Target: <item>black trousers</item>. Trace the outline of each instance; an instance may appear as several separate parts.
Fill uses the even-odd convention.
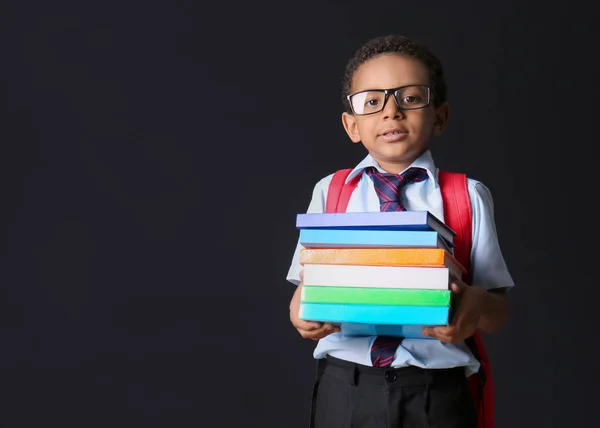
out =
[[[396,368],[378,368],[359,365],[331,357],[318,361],[317,379],[314,386],[310,424],[312,428],[477,428],[477,418],[472,396],[462,367],[453,369],[423,369],[416,367]]]

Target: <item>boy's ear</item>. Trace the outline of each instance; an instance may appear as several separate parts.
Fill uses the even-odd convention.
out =
[[[345,130],[351,140],[355,143],[359,143],[361,140],[356,122],[356,120],[354,116],[346,112],[342,113],[342,122]]]
[[[434,124],[433,135],[440,135],[445,129],[448,123],[450,110],[448,102],[445,102],[439,106],[435,110],[435,120]]]

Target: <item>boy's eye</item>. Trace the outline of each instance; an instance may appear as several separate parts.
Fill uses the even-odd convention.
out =
[[[369,99],[371,100],[366,100],[365,105],[369,107],[376,107],[379,103],[379,99]]]
[[[420,102],[420,97],[416,96],[404,96],[402,100],[403,103],[408,104],[416,103]]]

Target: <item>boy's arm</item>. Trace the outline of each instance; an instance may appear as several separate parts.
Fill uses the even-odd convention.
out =
[[[286,280],[296,285],[289,307],[290,311],[290,321],[303,338],[318,340],[332,333],[340,331],[340,327],[327,323],[316,322],[303,320],[299,318],[299,312],[303,282],[303,273],[301,264],[299,262],[299,253],[302,247],[298,242]],[[323,213],[325,210],[325,203],[327,195],[327,190],[333,174],[322,179],[315,185],[310,203],[306,213]]]
[[[454,281],[451,287],[453,294],[453,315],[449,326],[438,326],[423,329],[423,334],[446,342],[453,343],[466,339],[478,330],[484,333],[496,333],[506,326],[508,319],[508,291],[515,285],[507,268],[500,247],[494,219],[494,209],[492,197],[488,188],[478,181],[469,180],[469,192],[473,216],[473,242],[471,254],[471,277],[474,285],[469,286],[461,281]]]
[[[303,338],[309,339],[318,340],[332,333],[340,331],[340,327],[327,323],[323,323],[303,320],[299,318],[299,310],[301,298],[301,292],[303,284],[303,271],[300,271],[300,276],[301,282],[296,288],[296,289],[290,303],[290,319],[293,325]]]
[[[501,249],[495,221],[493,198],[489,189],[479,181],[470,180],[469,191],[473,216],[473,241],[471,257],[471,272],[472,283],[476,287],[470,287],[472,292],[481,295],[478,299],[480,317],[476,328],[483,333],[491,334],[500,331],[507,325],[509,312],[508,293],[514,287],[514,283],[506,265]]]
[[[454,302],[453,306],[454,312],[450,325],[444,326],[427,327],[423,329],[422,334],[449,343],[454,343],[462,341],[473,335],[478,330],[484,333],[496,333],[506,326],[508,318],[508,300],[504,289],[500,288],[487,291],[480,287],[470,286],[461,281],[456,280],[451,285]]]
[[[323,213],[325,210],[325,203],[329,184],[333,175],[332,173],[331,175],[322,179],[314,186],[311,199],[307,209],[305,213]],[[301,280],[300,273],[303,268],[299,261],[300,252],[303,248],[301,244],[297,242],[286,279],[293,284],[297,286],[300,284]]]
[[[481,300],[482,311],[477,328],[482,332],[488,334],[496,333],[505,328],[508,322],[509,306],[507,292],[507,288],[498,288],[486,291]],[[478,289],[477,287],[473,287],[474,289]]]

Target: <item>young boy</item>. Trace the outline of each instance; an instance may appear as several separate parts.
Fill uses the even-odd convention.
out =
[[[303,338],[318,340],[313,356],[320,361],[320,373],[315,383],[310,426],[321,428],[363,427],[368,428],[399,427],[476,428],[477,414],[466,378],[479,370],[480,363],[464,341],[478,331],[487,334],[497,332],[506,325],[508,310],[506,293],[514,285],[503,258],[496,233],[491,193],[483,184],[473,179],[467,179],[468,193],[472,211],[471,284],[456,280],[450,285],[453,295],[453,315],[449,325],[423,328],[426,339],[405,338],[398,344],[393,344],[388,366],[382,365],[371,349],[377,337],[349,337],[331,324],[300,320],[298,314],[302,281],[302,267],[299,263],[300,243],[296,249],[286,280],[298,285],[290,304],[290,320]],[[369,153],[350,173],[348,180],[360,174],[360,180],[348,203],[347,212],[385,211],[390,204],[376,187],[376,179],[413,171],[398,192],[400,199],[394,209],[427,210],[443,221],[444,213],[437,169],[429,149],[431,136],[441,135],[448,122],[449,114],[442,64],[427,48],[403,36],[390,35],[373,39],[362,46],[348,62],[343,83],[343,99],[347,109],[342,115],[342,123],[351,141],[363,144]],[[307,213],[324,213],[332,173],[316,184]]]

